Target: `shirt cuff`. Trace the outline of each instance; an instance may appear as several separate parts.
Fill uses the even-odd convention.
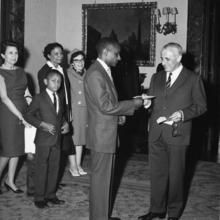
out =
[[[179,110],[179,111],[181,115],[181,121],[184,121],[184,114],[182,110]]]

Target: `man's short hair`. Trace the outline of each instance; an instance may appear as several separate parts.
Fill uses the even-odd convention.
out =
[[[52,69],[51,69],[47,71],[44,78],[46,79],[50,79],[51,77],[55,75],[59,75],[62,80],[62,75],[61,74],[58,70]]]
[[[183,53],[183,49],[181,45],[175,42],[169,42],[171,43],[167,43],[167,44],[163,46],[162,51],[165,49],[170,48],[176,48],[178,51],[179,55],[182,55]]]
[[[117,40],[111,38],[107,38],[108,37],[104,38],[101,38],[98,42],[96,46],[96,51],[97,49],[98,56],[102,54],[103,50],[109,47],[110,46],[111,46],[115,47],[120,48],[120,46]]]

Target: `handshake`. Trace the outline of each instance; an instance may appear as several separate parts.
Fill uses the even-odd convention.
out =
[[[155,97],[156,96],[149,96],[146,94],[141,94],[143,95],[133,97],[133,98],[135,105],[136,109],[137,109],[143,105],[145,109],[149,108],[151,105],[151,99]]]

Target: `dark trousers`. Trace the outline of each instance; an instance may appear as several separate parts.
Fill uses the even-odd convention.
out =
[[[37,146],[36,144],[36,151],[35,158],[36,162],[35,171],[35,201],[41,201],[45,199],[46,198],[55,198],[56,196],[56,188],[58,176],[59,167],[60,163],[60,148],[57,146]]]
[[[34,181],[35,171],[36,162],[35,157],[35,153],[33,156],[33,159],[29,160],[31,159],[27,159],[27,178],[26,182],[27,188],[27,194],[33,195],[35,192],[35,185]]]
[[[150,212],[163,213],[168,212],[169,217],[179,217],[182,211],[184,202],[184,183],[185,161],[185,157],[187,146],[175,145],[171,145],[167,143],[161,136],[156,142],[150,143],[149,154],[150,167],[151,187],[151,203]]]
[[[68,156],[71,155],[75,154],[75,149],[74,144],[72,138],[72,129],[71,132],[70,132],[66,134],[62,135],[61,148],[60,165],[58,177],[58,181],[57,184],[60,185],[58,184],[63,185],[61,184],[60,184],[62,180],[65,170],[66,165],[68,160]]]
[[[111,182],[113,174],[114,168],[112,167],[114,163],[115,155],[110,153],[103,153],[92,151],[91,152],[91,169],[90,190],[90,208],[89,206],[90,215],[89,219],[92,220],[108,220],[109,218],[110,212],[109,214],[111,201],[110,202],[111,194],[111,186],[112,186]]]

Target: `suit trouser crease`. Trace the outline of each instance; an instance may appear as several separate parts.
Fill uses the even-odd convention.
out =
[[[60,149],[56,146],[49,146],[51,147],[45,146],[36,146],[36,155],[35,180],[35,201],[40,201],[46,198],[55,198],[56,196],[56,189],[58,174],[59,169],[60,153]]]
[[[183,206],[184,175],[185,169],[185,158],[186,146],[177,145],[169,145],[160,137],[157,141],[150,143],[150,150],[149,159],[150,165],[151,187],[151,203],[150,212],[163,213],[167,211],[169,216],[176,217],[180,216]]]
[[[111,183],[112,169],[112,165],[114,157],[114,154],[108,153],[103,153],[92,151],[91,152],[91,177],[90,182],[91,180],[90,189],[90,220],[108,220],[109,218],[109,207],[110,191]]]

